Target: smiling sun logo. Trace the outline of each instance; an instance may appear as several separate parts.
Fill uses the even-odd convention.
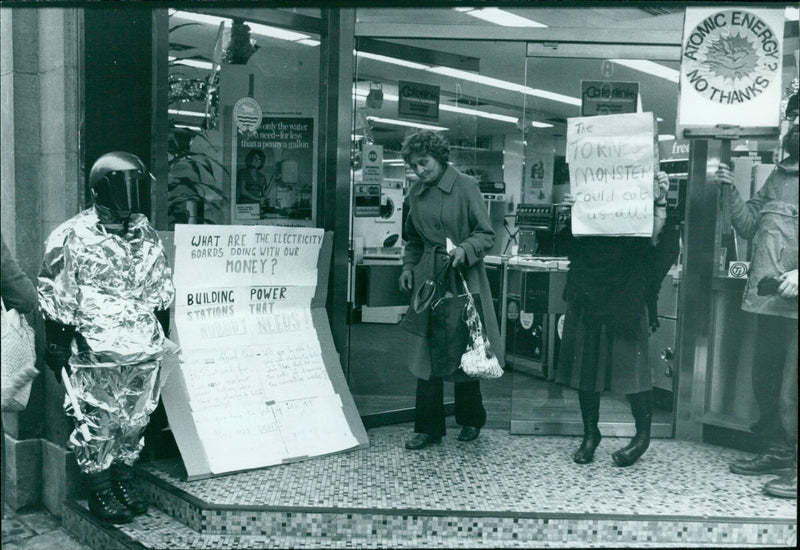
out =
[[[735,83],[735,80],[745,80],[755,72],[757,68],[758,59],[755,46],[751,41],[744,37],[738,35],[734,36],[721,36],[710,44],[706,52],[706,59],[703,64],[718,77]]]
[[[708,100],[725,104],[742,104],[758,97],[780,83],[781,46],[779,38],[767,22],[754,13],[742,9],[716,12],[703,19],[684,35],[681,68],[683,74],[681,85],[692,89]]]

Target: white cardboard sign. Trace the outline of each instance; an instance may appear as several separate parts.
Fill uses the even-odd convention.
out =
[[[577,199],[572,209],[571,223],[573,235],[640,236],[651,237],[653,226],[653,193],[655,169],[657,162],[655,142],[655,120],[652,112],[569,118],[567,130],[567,161],[569,165],[571,194]]]

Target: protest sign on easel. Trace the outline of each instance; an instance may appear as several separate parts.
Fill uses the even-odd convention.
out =
[[[572,209],[572,233],[577,236],[595,235],[616,236],[651,236],[653,227],[653,184],[657,162],[657,148],[655,144],[655,119],[653,113],[632,113],[626,114],[568,118],[567,123],[567,161],[569,165],[571,193],[576,199]]]
[[[343,375],[325,311],[327,280],[332,249],[332,236],[314,228],[252,226],[175,225],[175,326],[182,349],[180,368],[168,379],[162,394],[169,422],[190,480],[268,466],[368,445],[368,438]]]

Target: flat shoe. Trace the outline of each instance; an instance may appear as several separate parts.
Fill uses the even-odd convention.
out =
[[[435,443],[439,443],[441,441],[441,437],[435,437],[428,434],[422,433],[418,433],[410,440],[405,444],[406,449],[411,450],[418,450],[428,446]]]
[[[480,432],[480,427],[464,426],[461,431],[457,439],[460,441],[467,442],[475,440],[479,436]]]

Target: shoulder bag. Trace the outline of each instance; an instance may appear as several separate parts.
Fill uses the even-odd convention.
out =
[[[40,372],[35,368],[36,357],[34,332],[24,317],[14,308],[7,310],[4,303],[0,300],[2,317],[1,322],[2,366],[1,364],[2,377],[0,381],[2,385],[2,412],[15,412],[23,410],[27,405],[30,394],[32,382]]]

